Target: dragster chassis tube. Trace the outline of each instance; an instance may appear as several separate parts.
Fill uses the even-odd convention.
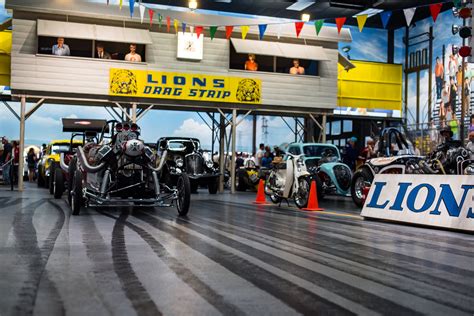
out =
[[[96,166],[92,166],[88,163],[83,150],[82,146],[78,146],[77,151],[78,154],[77,155],[80,162],[84,170],[89,173],[96,173],[101,170],[105,167],[105,162],[103,162]]]

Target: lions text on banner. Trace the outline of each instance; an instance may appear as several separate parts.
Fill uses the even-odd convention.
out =
[[[182,73],[175,73],[155,71],[138,70],[118,69],[113,68],[110,70],[109,87],[109,95],[115,96],[170,99],[204,101],[248,104],[261,104],[261,80],[257,79],[233,77]]]
[[[474,177],[467,175],[455,175],[451,176],[443,175],[406,175],[378,174],[374,179],[361,215],[365,217],[432,226],[464,230],[474,232]]]

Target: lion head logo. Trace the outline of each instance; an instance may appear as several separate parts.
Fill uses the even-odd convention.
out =
[[[251,79],[243,79],[239,82],[236,95],[237,99],[238,100],[242,102],[260,102],[261,96],[260,88],[258,83],[255,80]]]
[[[116,70],[111,81],[111,85],[110,89],[113,94],[119,94],[136,95],[138,90],[137,80],[135,75],[132,71],[121,69],[123,70]]]

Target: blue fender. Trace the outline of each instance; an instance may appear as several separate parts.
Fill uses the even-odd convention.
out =
[[[319,172],[323,172],[331,179],[332,183],[334,183],[336,187],[336,193],[340,195],[348,195],[350,192],[350,186],[347,190],[343,190],[340,186],[336,179],[336,177],[334,173],[333,168],[338,165],[346,166],[347,168],[347,165],[337,162],[330,162],[326,163],[323,163],[319,168]]]

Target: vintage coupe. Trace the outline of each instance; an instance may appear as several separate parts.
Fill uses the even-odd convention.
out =
[[[150,148],[146,146],[140,138],[140,128],[135,123],[123,122],[112,120],[105,125],[97,142],[88,142],[83,146],[79,146],[75,155],[68,167],[69,171],[71,187],[70,192],[70,203],[73,215],[78,215],[83,206],[103,207],[110,206],[126,206],[130,205],[151,207],[158,206],[169,207],[175,205],[180,216],[184,216],[188,213],[190,205],[190,184],[188,176],[184,173],[178,176],[173,184],[166,181],[162,174],[162,170],[168,155],[166,149],[162,154],[160,163],[156,165],[156,156]]]
[[[191,192],[195,193],[200,185],[206,185],[210,194],[216,194],[218,189],[218,183],[220,175],[218,165],[213,162],[211,153],[201,149],[199,139],[182,137],[163,137],[158,140],[158,156],[160,160],[164,162],[163,175],[167,182],[174,183],[182,174],[186,174],[190,178]],[[162,154],[166,152],[166,157]]]
[[[316,178],[318,186],[318,197],[321,198],[328,194],[348,195],[350,191],[352,173],[349,167],[345,164],[341,162],[341,157],[338,149],[335,145],[320,143],[290,143],[286,151],[291,154],[296,155],[303,155],[302,157],[309,172],[319,177]]]

